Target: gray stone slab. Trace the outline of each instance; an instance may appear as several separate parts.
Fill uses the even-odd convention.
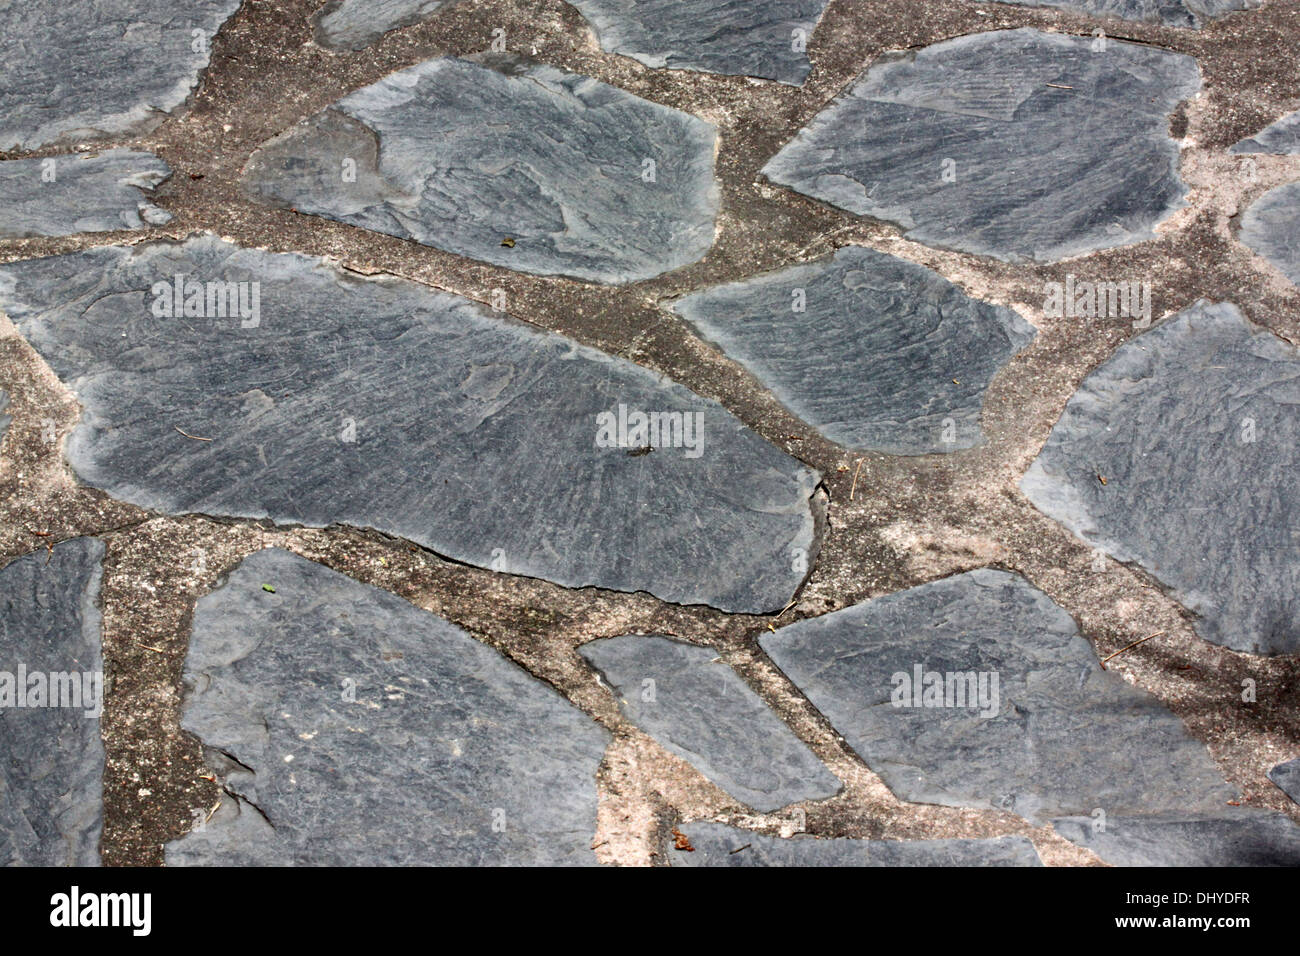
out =
[[[740,677],[711,650],[659,636],[630,635],[587,643],[579,652],[599,670],[618,697],[621,709],[633,722],[733,796],[755,809],[767,813],[795,802],[830,797],[842,789],[839,781]]]
[[[207,235],[187,241],[107,248],[0,266],[0,305],[84,407],[64,452],[79,478],[123,501],[174,514],[201,513],[319,526],[337,523],[376,528],[469,564],[579,586],[648,591],[665,600],[755,613],[785,607],[816,554],[810,500],[820,476],[766,442],[724,409],[649,371],[449,294],[392,277],[369,279],[345,273],[316,258],[243,249]],[[243,289],[245,310],[231,319],[194,295],[200,316],[159,317],[173,297],[178,273],[188,285],[221,283]],[[636,416],[653,414],[658,428],[639,428]]]
[[[227,789],[237,796],[225,815],[166,847],[167,865],[531,865],[592,864],[597,805],[595,775],[611,735],[548,686],[451,624],[396,597],[284,551],[269,549],[248,557],[216,591],[199,599],[185,668],[186,696],[181,725],[203,741]]]
[[[950,839],[915,841],[862,840],[842,838],[820,839],[804,836],[786,839],[768,836],[716,823],[692,823],[679,826],[694,848],[693,852],[680,850],[670,844],[667,854],[670,866],[719,867],[814,866],[819,867],[910,867],[943,866],[983,867],[1042,866],[1032,842],[1022,837],[1005,837],[993,839]]]
[[[679,300],[673,307],[708,339],[754,374],[788,408],[834,442],[853,448],[908,454],[952,451],[981,443],[980,416],[985,390],[999,369],[1034,337],[1034,329],[1013,310],[972,299],[938,274],[922,266],[868,249],[849,245],[832,258],[700,292]]]
[[[639,98],[585,76],[505,57],[487,57],[481,62],[445,57],[418,64],[353,93],[263,145],[251,158],[244,174],[244,186],[255,195],[296,209],[523,272],[574,277],[601,283],[621,283],[649,278],[701,259],[712,246],[719,193],[713,176],[716,129],[698,118]]]
[[[1256,8],[1259,4],[1258,0],[998,0],[998,2],[1022,6],[1049,7],[1083,15],[1160,24],[1167,26],[1199,29],[1208,21],[1232,12]],[[983,2],[983,0],[967,0],[967,2]]]
[[[33,150],[46,144],[119,136],[153,128],[188,97],[209,61],[212,36],[238,8],[240,0],[86,0],[72,8],[60,0],[0,0],[0,151]]]
[[[898,224],[909,238],[927,244],[1014,261],[1051,261],[1152,238],[1154,226],[1184,204],[1185,187],[1178,174],[1179,148],[1169,135],[1170,112],[1200,89],[1199,73],[1193,58],[1154,47],[1108,40],[1101,52],[1092,50],[1092,40],[1025,29],[962,36],[912,53],[886,54],[763,167],[770,180],[849,211]]]
[[[103,671],[98,603],[103,545],[98,540],[79,538],[16,559],[0,570],[0,866],[98,866],[102,816],[102,782],[105,759],[99,724],[103,698]]]
[[[119,149],[93,153],[0,162],[0,238],[21,238],[145,228],[146,223],[161,224],[171,221],[170,213],[149,203],[143,194],[171,176],[170,166],[150,153]]]
[[[799,86],[811,71],[806,47],[829,0],[572,0],[572,4],[592,25],[602,49],[631,57],[650,67],[692,70],[772,79]]]
[[[1300,867],[1300,829],[1284,814],[1243,807],[1190,815],[1166,813],[1127,817],[1107,816],[1102,829],[1092,817],[1073,817],[1052,821],[1054,828],[1072,842],[1092,850],[1107,863],[1118,866],[1253,867],[1270,866]]]
[[[315,40],[323,46],[338,49],[361,50],[372,45],[390,31],[422,22],[430,18],[442,9],[454,4],[456,0],[330,0],[312,18]]]
[[[1274,766],[1268,773],[1269,779],[1287,794],[1295,803],[1300,803],[1300,758]]]
[[[1283,185],[1267,192],[1252,204],[1241,216],[1240,240],[1254,251],[1268,260],[1294,283],[1300,286],[1300,182]]]
[[[1230,153],[1243,154],[1257,153],[1288,154],[1300,153],[1300,110],[1278,120],[1254,136],[1242,140],[1229,149]]]
[[[1003,808],[1040,823],[1060,814],[1091,813],[1096,807],[1117,815],[1127,809],[1210,809],[1233,797],[1202,744],[1188,736],[1181,722],[1150,695],[1100,667],[1094,651],[1066,612],[1018,575],[983,568],[893,594],[765,634],[759,644],[888,786],[904,800],[942,805]],[[927,693],[930,675],[975,675],[986,691],[979,704]]]
[[[1021,481],[1021,490],[1039,509],[1120,561],[1138,563],[1173,590],[1177,599],[1198,615],[1195,627],[1204,639],[1255,655],[1300,652],[1300,505],[1293,492],[1300,463],[1300,353],[1276,336],[1249,323],[1233,305],[1199,303],[1122,346],[1086,379],[1066,407],[1039,456]]]

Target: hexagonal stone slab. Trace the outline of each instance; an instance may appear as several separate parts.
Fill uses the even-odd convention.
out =
[[[0,866],[98,866],[102,816],[102,782],[105,758],[99,727],[103,698],[103,671],[98,600],[104,547],[99,541],[82,537],[17,558],[0,570]]]
[[[701,259],[712,245],[719,193],[713,175],[716,130],[711,124],[580,75],[501,57],[488,57],[479,63],[446,56],[400,71],[354,93],[262,146],[251,158],[243,179],[250,192],[296,209],[527,273],[570,276],[602,283],[622,283],[649,278]]]
[[[786,606],[816,550],[810,500],[820,476],[770,445],[719,406],[640,367],[510,319],[457,296],[393,278],[362,279],[317,258],[243,249],[210,237],[103,249],[0,266],[0,306],[79,399],[84,412],[64,451],[78,477],[124,501],[172,514],[203,513],[320,526],[339,523],[373,528],[417,542],[455,560],[575,586],[648,591],[663,599],[740,611],[774,611]]]
[[[950,839],[915,841],[864,840],[842,838],[822,839],[805,836],[787,839],[760,834],[716,823],[690,823],[679,827],[694,847],[693,851],[678,850],[670,844],[667,854],[670,866],[716,867],[816,866],[821,867],[849,866],[886,867],[952,866],[975,867],[1038,866],[1042,864],[1031,842],[1023,837],[1005,837],[993,839]]]
[[[883,57],[763,167],[770,180],[853,213],[897,223],[910,240],[1006,260],[1051,261],[1152,238],[1154,226],[1184,204],[1185,187],[1178,175],[1179,146],[1169,137],[1170,112],[1200,88],[1195,60],[1154,47],[1111,41],[1098,53],[1088,39],[1023,29],[963,36],[910,53]]]
[[[0,238],[21,238],[144,228],[147,223],[162,224],[171,220],[170,214],[146,201],[142,191],[151,190],[171,175],[170,166],[150,153],[116,149],[89,155],[83,154],[0,162]]]
[[[1233,305],[1199,303],[1122,346],[1087,378],[1070,401],[1039,456],[1021,481],[1021,490],[1039,509],[1120,561],[1139,563],[1174,591],[1176,598],[1200,616],[1194,625],[1204,639],[1247,653],[1274,654],[1300,652],[1300,503],[1291,491],[1300,461],[1300,357],[1295,348],[1247,321]]]
[[[1300,285],[1300,182],[1280,186],[1267,192],[1252,204],[1241,217],[1240,240],[1254,251],[1270,261],[1293,283]]]
[[[128,4],[113,0],[90,0],[77,4],[70,23],[68,5],[60,0],[8,0],[0,3],[0,151],[33,150],[46,144],[83,139],[116,137],[153,128],[188,97],[209,61],[211,38],[239,6],[240,0],[133,0]]]
[[[626,716],[672,752],[690,763],[704,775],[753,809],[768,812],[798,801],[828,797],[840,791],[840,783],[746,683],[711,650],[659,636],[630,635],[587,643],[579,652],[598,669],[612,687]]]
[[[1300,110],[1283,117],[1254,136],[1242,140],[1230,148],[1230,153],[1243,154],[1257,153],[1276,154],[1287,154],[1300,153]]]
[[[416,24],[428,19],[445,7],[453,5],[457,0],[330,0],[311,18],[316,42],[329,48],[360,50],[373,44],[389,31]]]
[[[1300,866],[1300,829],[1284,814],[1244,808],[1224,808],[1217,812],[1194,814],[1161,813],[1139,816],[1107,816],[1102,827],[1091,817],[1076,817],[1051,821],[1055,829],[1071,841],[1092,850],[1107,863],[1118,866],[1186,866],[1191,867]]]
[[[955,451],[981,442],[979,419],[985,390],[999,369],[1034,337],[1034,329],[1013,310],[972,299],[938,274],[922,266],[869,249],[851,246],[840,249],[832,258],[698,293],[679,300],[673,307],[708,339],[754,374],[782,403],[833,441],[853,448],[908,454]]]
[[[573,4],[592,25],[603,50],[627,55],[650,67],[693,70],[774,79],[794,86],[802,83],[811,69],[805,46],[829,0],[572,0]]]
[[[1286,793],[1295,803],[1300,803],[1300,758],[1293,760],[1278,765],[1271,769],[1268,774],[1270,780]]]
[[[247,558],[217,590],[199,600],[184,673],[188,688],[181,725],[202,739],[229,792],[227,814],[166,847],[167,865],[528,865],[595,864],[590,845],[596,827],[596,773],[611,735],[549,687],[458,628],[401,600],[285,551],[270,549]]]
[[[997,0],[999,2],[1021,6],[1050,7],[1088,16],[1113,18],[1159,24],[1172,27],[1201,28],[1205,22],[1228,13],[1258,7],[1258,0]]]
[[[981,568],[785,627],[760,638],[760,645],[894,792],[907,801],[1010,810],[1034,821],[1101,808],[1116,816],[1126,809],[1210,809],[1233,797],[1202,745],[1187,735],[1182,723],[1151,696],[1101,668],[1093,650],[1066,612],[1018,575]]]

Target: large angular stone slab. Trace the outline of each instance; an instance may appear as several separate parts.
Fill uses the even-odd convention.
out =
[[[658,636],[630,635],[587,643],[579,652],[600,671],[618,696],[621,709],[632,721],[733,796],[758,811],[769,812],[795,802],[832,796],[840,790],[840,783],[746,683],[711,650]]]
[[[1211,809],[1234,797],[1201,744],[1188,736],[1181,722],[1153,697],[1104,669],[1068,614],[1018,575],[983,568],[893,594],[765,634],[759,644],[888,786],[904,800],[945,805],[1002,808],[1041,823],[1060,814],[1090,813],[1099,807],[1116,816],[1127,809]],[[949,689],[948,675],[976,675],[975,693],[959,699],[956,679]],[[931,672],[940,676],[939,692],[928,691]]]
[[[805,836],[787,839],[763,835],[717,823],[692,823],[679,826],[694,849],[690,852],[669,846],[668,857],[670,866],[707,867],[767,867],[771,866],[860,867],[902,867],[947,866],[979,867],[1042,866],[1032,842],[1022,837],[1005,837],[993,839],[949,839],[914,841],[863,840],[842,838],[820,839]]]
[[[99,541],[82,537],[18,558],[0,570],[0,866],[98,866],[102,815],[102,783],[105,757],[99,726],[103,700],[103,670],[98,602],[103,546]]]
[[[1246,209],[1241,218],[1240,240],[1254,251],[1268,260],[1294,283],[1300,286],[1300,182],[1280,186],[1267,192]]]
[[[573,4],[592,25],[603,50],[630,56],[650,67],[693,70],[774,79],[794,86],[802,83],[811,69],[805,46],[829,0],[572,0]]]
[[[524,272],[569,276],[601,283],[622,283],[649,278],[701,259],[712,245],[719,193],[713,175],[716,129],[702,119],[647,101],[584,76],[497,56],[478,63],[444,56],[395,73],[348,96],[260,147],[250,160],[244,175],[245,188],[259,196],[296,209]]]
[[[1224,808],[1220,811],[1195,814],[1162,813],[1136,816],[1107,816],[1099,828],[1097,818],[1077,817],[1053,820],[1054,828],[1071,841],[1094,851],[1105,862],[1118,866],[1250,867],[1267,866],[1300,867],[1300,830],[1286,815],[1249,808]]]
[[[1242,140],[1230,148],[1230,153],[1243,154],[1257,153],[1276,154],[1289,154],[1300,153],[1300,110],[1278,120],[1254,136]]]
[[[1184,204],[1185,187],[1178,174],[1179,148],[1169,135],[1170,112],[1200,88],[1195,60],[1154,47],[1109,40],[1101,52],[1092,50],[1092,40],[1025,29],[962,36],[912,53],[888,55],[874,65],[763,167],[770,180],[848,211],[898,224],[909,238],[926,244],[1010,260],[1051,261],[1152,238],[1154,226]]]
[[[339,49],[361,50],[375,43],[387,32],[422,22],[428,19],[442,9],[453,4],[456,0],[330,0],[312,17],[315,39],[323,46]]]
[[[590,846],[596,825],[596,773],[611,735],[549,687],[448,622],[390,595],[284,551],[270,549],[247,558],[217,590],[199,600],[184,672],[188,688],[181,725],[202,739],[234,800],[225,816],[167,846],[167,865],[528,865],[595,864]]]
[[[1201,28],[1207,21],[1232,12],[1254,8],[1259,5],[1258,0],[997,0],[999,2],[1021,6],[1050,7],[1088,16],[1111,18],[1159,24],[1172,27]]]
[[[757,613],[785,607],[817,550],[810,500],[820,476],[764,441],[720,406],[637,366],[413,282],[348,275],[317,258],[246,250],[209,236],[182,242],[107,248],[0,266],[0,305],[84,407],[64,452],[78,477],[120,499],[170,514],[201,513],[321,526],[337,523],[370,527],[417,542],[457,561],[571,585],[648,591],[665,600]],[[199,316],[159,317],[175,299],[176,276],[205,292],[191,299]],[[636,416],[653,414],[656,428],[640,427]]]
[[[1295,803],[1300,803],[1300,758],[1274,766],[1268,773],[1269,779],[1287,794]]]
[[[59,0],[8,0],[0,3],[0,151],[31,150],[52,143],[119,136],[153,128],[188,97],[209,61],[212,36],[239,7],[240,0],[90,0],[72,7]]]
[[[1252,654],[1280,654],[1300,652],[1300,503],[1292,492],[1300,462],[1300,357],[1295,348],[1247,321],[1233,305],[1199,303],[1124,345],[1090,375],[1072,397],[1039,456],[1021,481],[1021,490],[1039,509],[1120,561],[1138,563],[1173,590],[1178,600],[1199,615],[1195,629],[1207,640]]]
[[[955,451],[981,442],[980,416],[985,390],[1000,368],[1035,336],[1034,329],[1013,310],[972,299],[938,274],[922,266],[865,248],[852,246],[840,249],[833,258],[689,295],[672,306],[707,338],[756,376],[788,408],[834,442],[854,448],[908,454]]]
[[[120,149],[94,153],[0,162],[0,238],[21,238],[144,228],[146,223],[161,224],[171,220],[170,214],[148,202],[143,194],[171,176],[171,169],[164,161],[149,153]]]

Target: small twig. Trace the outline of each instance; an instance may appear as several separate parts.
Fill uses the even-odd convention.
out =
[[[863,460],[860,458],[857,463],[857,467],[854,474],[851,486],[849,499],[853,501],[856,484]]]
[[[748,843],[734,850],[729,851],[729,855],[733,855],[751,847],[753,845]]]
[[[136,642],[139,647],[153,651],[161,654],[166,653],[164,650],[156,647]]]
[[[780,611],[777,616],[778,618],[789,610],[793,607],[799,602],[799,598],[795,598]]]
[[[186,432],[178,426],[173,425],[174,429],[184,436],[184,437],[203,442],[211,442],[213,439],[193,435]]]
[[[1124,652],[1153,638],[1164,635],[1166,631],[1160,631],[1147,636],[1136,641],[1124,647],[1103,659],[1100,664],[1103,669],[1106,669],[1106,662]]]
[[[1053,88],[1068,90],[1074,90],[1074,87],[1070,86],[1063,85],[1051,83],[1047,83],[1046,86]]]
[[[41,537],[43,538],[52,536],[53,532],[43,532],[37,531],[33,529],[28,528],[29,533],[35,536]]]

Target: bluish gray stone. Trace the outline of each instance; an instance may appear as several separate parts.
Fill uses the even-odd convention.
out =
[[[324,46],[339,49],[361,50],[375,43],[387,32],[422,22],[456,1],[440,0],[330,0],[312,18],[316,41]]]
[[[1103,51],[1092,50],[1093,40],[1025,29],[962,36],[912,53],[889,54],[875,64],[776,155],[762,170],[773,181],[851,212],[899,224],[908,238],[927,244],[1014,261],[1052,261],[1154,237],[1153,227],[1183,205],[1186,189],[1178,174],[1179,148],[1169,135],[1170,112],[1200,89],[1199,72],[1193,58],[1154,47],[1108,40]]]
[[[693,70],[774,79],[794,86],[802,83],[811,69],[805,48],[829,0],[572,0],[572,4],[592,24],[602,49],[631,57],[650,67]]]
[[[1219,811],[1195,814],[1161,813],[1137,816],[1107,816],[1101,828],[1093,817],[1074,817],[1051,821],[1055,829],[1064,837],[1095,852],[1105,862],[1118,866],[1246,867],[1275,866],[1300,867],[1300,829],[1284,814],[1253,809],[1225,807]]]
[[[93,153],[0,162],[0,238],[21,238],[144,228],[146,223],[161,224],[171,220],[170,214],[148,202],[143,194],[171,176],[171,169],[164,161],[149,153],[118,149]]]
[[[833,258],[697,293],[676,302],[674,309],[763,383],[784,405],[831,440],[848,447],[902,454],[949,452],[981,442],[980,416],[985,390],[999,369],[1034,337],[1034,329],[1013,310],[974,300],[936,273],[920,265],[855,245],[840,249]]]
[[[712,246],[719,193],[713,176],[716,129],[701,119],[637,97],[584,76],[497,56],[478,62],[446,57],[418,64],[353,93],[263,145],[250,160],[244,175],[245,187],[254,194],[296,209],[524,272],[575,277],[604,284],[644,280],[701,259]]]
[[[1293,491],[1300,462],[1300,353],[1276,336],[1249,323],[1233,305],[1199,303],[1125,344],[1083,382],[1019,486],[1034,505],[1088,542],[1124,562],[1136,562],[1172,589],[1178,600],[1200,616],[1195,625],[1202,638],[1250,654],[1286,654],[1300,652],[1300,505]]]
[[[1238,154],[1260,153],[1279,154],[1289,154],[1300,153],[1300,110],[1283,117],[1252,137],[1244,139],[1234,145],[1229,151]]]
[[[705,776],[754,809],[767,813],[795,802],[829,797],[841,790],[840,782],[713,650],[658,636],[627,635],[588,643],[580,648],[581,654],[598,669],[612,687],[626,716],[670,751],[690,763]]]
[[[184,673],[188,689],[181,725],[203,741],[231,799],[225,815],[166,847],[167,865],[530,865],[595,864],[590,845],[596,828],[596,773],[611,736],[552,689],[451,624],[398,598],[284,551],[270,549],[247,558],[217,590],[199,600]]]
[[[105,756],[100,731],[103,691],[99,598],[103,544],[93,539],[78,538],[20,557],[0,570],[0,866],[98,866],[102,815],[102,782]]]
[[[31,150],[51,143],[118,136],[150,129],[187,99],[209,61],[212,36],[238,8],[240,0],[88,0],[71,6],[60,0],[0,0],[0,151]]]
[[[1246,209],[1241,218],[1240,240],[1254,251],[1268,260],[1294,283],[1300,286],[1300,181],[1281,186],[1267,192]]]
[[[1005,809],[1040,823],[1058,815],[1104,811],[1217,808],[1233,796],[1204,748],[1158,700],[1100,667],[1094,651],[1066,612],[1018,575],[984,568],[899,592],[763,635],[759,644],[895,794],[911,802]],[[976,675],[976,692],[963,701],[956,697],[957,680],[946,700],[947,675]],[[942,690],[936,697],[928,693],[931,672],[940,676]]]
[[[1278,765],[1271,769],[1268,774],[1270,780],[1287,794],[1295,803],[1300,803],[1300,758],[1293,760]]]
[[[665,600],[749,612],[777,611],[788,603],[816,552],[811,499],[820,476],[772,446],[719,406],[641,367],[506,317],[460,297],[389,277],[366,280],[311,257],[243,249],[210,236],[177,242],[114,247],[0,266],[0,306],[78,399],[84,411],[64,450],[79,478],[121,500],[172,514],[201,513],[319,526],[335,523],[369,527],[414,541],[461,562],[569,585],[649,592]],[[200,315],[157,316],[174,297],[177,273],[190,285],[245,292],[240,315],[218,316],[226,296],[193,296]],[[637,430],[635,415],[654,413],[660,428]],[[621,411],[629,428],[605,430]]]
[[[1050,7],[1088,16],[1113,18],[1187,28],[1201,28],[1205,22],[1231,12],[1255,8],[1259,5],[1258,0],[997,0],[999,2],[1023,6]],[[983,0],[968,0],[968,2],[983,2]]]
[[[865,840],[841,838],[821,839],[805,836],[786,839],[759,834],[716,823],[690,823],[679,827],[694,847],[693,852],[669,847],[668,858],[670,866],[716,867],[814,866],[819,867],[910,867],[943,866],[981,867],[1042,866],[1032,842],[1022,837],[1006,837],[991,839],[949,839],[914,841]]]

